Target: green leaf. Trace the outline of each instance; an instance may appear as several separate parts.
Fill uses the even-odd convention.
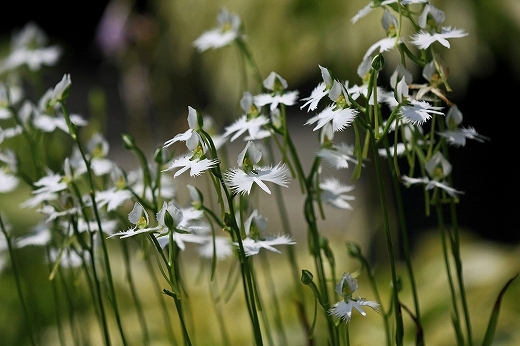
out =
[[[506,291],[509,286],[513,281],[519,274],[518,272],[516,275],[507,282],[500,292],[495,303],[493,310],[491,314],[486,333],[483,341],[482,346],[487,346],[491,345],[494,337],[498,320],[502,298]]]

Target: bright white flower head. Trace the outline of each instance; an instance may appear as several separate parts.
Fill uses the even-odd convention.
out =
[[[67,98],[70,91],[71,83],[71,79],[70,74],[65,74],[62,78],[62,79],[54,88],[51,95],[51,103],[54,102],[62,102]]]
[[[259,109],[261,106],[256,104],[252,95],[246,91],[243,96],[240,102],[241,106],[245,113],[231,125],[227,127],[223,136],[227,137],[234,133],[230,140],[232,142],[247,131],[248,135],[244,140],[254,140],[261,139],[271,136],[270,132],[263,127],[271,121],[265,116],[259,113]]]
[[[379,312],[380,304],[374,301],[368,301],[361,297],[355,298],[352,297],[353,293],[358,289],[358,284],[356,279],[349,273],[344,273],[337,285],[335,290],[337,294],[343,297],[343,300],[334,304],[333,308],[328,311],[330,315],[333,315],[343,320],[347,323],[351,320],[352,310],[355,309],[362,314],[360,315],[366,316],[366,312],[364,311],[363,306],[367,306],[373,309],[374,311]]]
[[[455,189],[450,186],[446,183],[436,180],[432,180],[426,177],[420,178],[413,178],[403,175],[401,178],[404,185],[411,185],[418,184],[425,185],[425,190],[430,190],[436,187],[443,190],[453,198],[457,198],[459,194],[464,194],[464,192]]]
[[[188,105],[188,115],[187,119],[189,127],[189,129],[183,133],[178,134],[171,139],[165,142],[163,146],[165,148],[169,147],[176,142],[181,141],[185,142],[188,149],[193,151],[199,144],[203,142],[200,136],[197,132],[200,128],[198,121],[198,115],[196,110],[192,107]]]
[[[12,191],[17,188],[18,184],[19,184],[19,180],[15,175],[11,174],[8,170],[4,168],[0,168],[0,193],[7,193]]]
[[[273,70],[263,82],[263,84],[266,89],[271,91],[271,93],[265,93],[254,96],[254,103],[261,107],[270,104],[270,110],[272,111],[277,108],[279,104],[283,104],[288,106],[292,106],[297,101],[298,95],[298,91],[285,92],[285,90],[288,86],[287,81],[275,72]]]
[[[300,99],[303,101],[307,101],[299,108],[302,109],[309,105],[308,111],[315,110],[320,100],[328,94],[333,85],[333,80],[328,69],[319,65],[319,66],[323,80],[320,84],[313,89],[310,96],[306,98]]]
[[[61,49],[57,46],[53,46],[45,47],[47,43],[47,36],[34,22],[29,22],[21,31],[13,36],[11,43],[11,51],[8,57],[0,62],[0,72],[9,70],[13,70],[21,66],[26,65],[30,70],[35,71],[40,70],[42,66],[51,66],[56,64],[61,54]]]
[[[43,177],[34,183],[36,189],[32,191],[33,197],[27,200],[20,205],[23,208],[27,207],[31,208],[35,207],[44,201],[49,201],[58,199],[58,193],[66,189],[68,185],[65,183],[60,175],[49,172],[48,175]]]
[[[349,162],[357,165],[358,162],[354,154],[354,146],[344,143],[338,145],[334,145],[330,148],[325,147],[318,150],[317,155],[327,162],[330,166],[336,169],[345,169],[349,167]]]
[[[447,130],[437,133],[441,136],[447,138],[449,144],[453,146],[458,147],[465,146],[466,142],[466,139],[472,139],[482,143],[486,140],[489,140],[489,138],[478,134],[476,130],[472,127],[466,128],[462,127],[455,130]]]
[[[192,43],[200,53],[211,48],[220,48],[225,46],[232,42],[239,37],[243,37],[241,33],[241,20],[239,16],[229,12],[226,8],[222,8],[219,13],[217,19],[219,26],[216,28],[204,33]]]
[[[257,165],[261,159],[262,154],[256,147],[252,141],[249,141],[243,151],[239,154],[237,162],[238,164],[238,168],[232,169],[224,173],[224,179],[225,181],[234,193],[250,194],[253,184],[255,183],[262,189],[270,195],[271,191],[263,181],[268,181],[287,188],[287,179],[288,171],[285,164],[279,164],[274,167],[261,167]]]
[[[107,238],[120,237],[121,239],[134,236],[138,234],[152,232],[157,231],[161,226],[149,227],[150,220],[149,219],[148,213],[144,207],[138,202],[135,202],[132,211],[128,215],[128,220],[134,226],[125,231],[121,231],[113,234]]]
[[[443,155],[439,150],[425,163],[425,168],[430,177],[436,180],[441,180],[450,175],[452,170],[452,166],[450,163]]]
[[[180,168],[174,175],[174,178],[178,177],[179,175],[188,170],[190,170],[190,176],[194,177],[199,175],[204,172],[214,167],[219,163],[218,159],[211,159],[205,158],[201,159],[193,158],[193,155],[189,154],[188,155],[180,157],[173,161],[168,168],[164,169],[163,172],[165,172],[173,169]]]
[[[424,101],[418,101],[411,99],[409,105],[402,106],[399,111],[405,121],[409,122],[413,124],[422,124],[431,118],[432,114],[445,115],[440,111],[442,107],[431,106],[428,102]]]
[[[432,34],[427,31],[423,30],[413,35],[411,42],[419,48],[422,49],[426,49],[435,42],[438,42],[446,48],[450,48],[450,44],[448,39],[453,38],[458,38],[463,37],[468,35],[464,30],[460,29],[453,29],[450,27],[443,27],[440,33],[434,33]]]
[[[259,213],[257,209],[255,209],[244,223],[246,238],[242,240],[246,256],[250,256],[258,254],[261,248],[263,248],[278,253],[282,253],[273,246],[277,245],[291,245],[295,244],[294,240],[290,237],[286,235],[283,235],[275,237],[264,237],[263,234],[267,228],[267,219]],[[232,245],[239,246],[236,242]]]
[[[243,134],[247,131],[248,135],[244,139],[248,141],[251,140],[257,140],[265,138],[270,136],[271,134],[268,130],[262,129],[265,125],[269,124],[270,120],[266,117],[264,115],[260,115],[254,118],[249,118],[245,115],[243,115],[231,125],[227,127],[223,136],[227,137],[228,136],[234,133],[230,140],[232,142]]]
[[[36,212],[42,213],[42,214],[47,216],[45,220],[45,223],[47,223],[63,216],[67,216],[77,214],[79,210],[75,207],[70,208],[65,210],[59,211],[53,206],[49,204],[47,204],[36,210]]]
[[[321,196],[321,200],[327,204],[340,209],[346,209],[351,210],[353,209],[351,205],[348,201],[356,200],[354,196],[348,195],[345,193],[351,192],[355,186],[342,184],[340,181],[334,178],[329,178],[324,181],[320,183]]]
[[[332,123],[333,132],[342,131],[351,124],[357,115],[358,111],[352,108],[337,108],[333,106],[328,106],[322,111],[318,114],[310,118],[304,125],[309,125],[317,123],[313,130],[314,131],[318,130],[324,126],[328,123]]]
[[[47,227],[36,227],[33,233],[28,234],[23,237],[16,240],[16,248],[22,248],[28,246],[43,246],[47,244],[51,241],[51,233]]]
[[[114,187],[107,190],[101,191],[96,192],[96,202],[98,207],[101,208],[106,205],[107,207],[107,211],[111,211],[115,210],[126,201],[132,199],[132,194],[129,190],[123,189],[125,190],[118,189]]]
[[[428,24],[428,18],[432,18],[435,22],[438,25],[442,24],[445,20],[445,16],[444,12],[438,9],[434,6],[432,4],[428,3],[429,4],[426,4],[422,13],[419,18],[418,22],[420,27],[424,29],[427,28]]]

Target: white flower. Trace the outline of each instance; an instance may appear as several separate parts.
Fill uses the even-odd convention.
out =
[[[106,205],[107,207],[107,211],[111,211],[115,210],[122,204],[126,201],[132,198],[132,193],[128,190],[122,190],[114,187],[107,190],[101,191],[96,192],[96,199],[97,207],[101,208]]]
[[[263,234],[267,227],[267,219],[259,213],[257,209],[255,209],[244,223],[246,238],[242,240],[242,242],[246,256],[250,256],[258,254],[261,248],[263,248],[278,253],[282,253],[277,249],[273,247],[276,245],[291,245],[296,244],[292,238],[286,235],[282,235],[275,237],[264,237]],[[236,241],[233,245],[240,246]]]
[[[62,79],[54,88],[51,95],[51,104],[54,100],[54,102],[63,102],[67,97],[70,91],[71,83],[71,79],[70,74],[65,74],[62,78]]]
[[[306,125],[317,123],[313,130],[313,132],[323,127],[326,123],[331,122],[334,132],[341,131],[350,125],[357,115],[358,111],[354,109],[350,108],[339,109],[332,106],[328,106],[321,112],[315,116],[310,118],[305,124]]]
[[[265,105],[270,104],[270,110],[272,111],[277,108],[279,104],[283,104],[287,106],[292,106],[297,101],[298,95],[298,91],[292,91],[280,95],[278,94],[259,94],[254,97],[255,102],[261,107]]]
[[[57,211],[55,207],[51,205],[47,204],[36,210],[36,212],[38,212],[43,214],[47,216],[46,220],[45,218],[45,223],[47,223],[56,219],[62,216],[73,215],[78,213],[78,208],[75,207],[61,211]]]
[[[402,42],[399,38],[397,41],[395,37],[386,37],[382,39],[371,45],[366,52],[363,58],[363,60],[371,58],[372,53],[379,48],[379,53],[382,53],[391,49],[397,45],[398,44]]]
[[[23,132],[23,128],[21,126],[17,125],[13,126],[15,127],[5,128],[1,128],[0,126],[0,144],[6,139],[15,137]]]
[[[354,308],[359,311],[361,315],[366,316],[366,313],[362,307],[367,306],[373,309],[374,311],[379,312],[380,303],[372,301],[368,301],[361,297],[355,298],[352,297],[353,292],[357,291],[358,285],[357,280],[352,277],[350,273],[344,273],[337,285],[335,290],[339,295],[343,297],[343,300],[334,304],[333,308],[328,311],[328,313],[342,319],[347,323],[351,320],[352,310]]]
[[[406,145],[403,143],[397,143],[391,147],[390,148],[389,153],[392,158],[394,155],[401,156],[406,152]],[[379,148],[378,150],[378,154],[380,157],[387,158],[388,154],[386,148]]]
[[[262,248],[278,253],[282,253],[273,246],[278,245],[291,245],[296,244],[292,238],[286,235],[281,235],[277,237],[268,237],[263,240],[256,240],[249,238],[242,240],[243,245],[246,256],[250,256],[258,254],[260,249]]]
[[[111,235],[108,238],[116,237],[125,238],[134,236],[138,234],[157,231],[161,226],[149,227],[149,218],[148,213],[144,207],[136,201],[132,210],[128,215],[128,219],[134,226],[127,230],[118,232]]]
[[[479,135],[473,127],[466,128],[462,127],[456,130],[447,130],[437,133],[441,136],[447,138],[448,142],[452,145],[458,147],[466,145],[466,139],[473,139],[479,142],[483,143],[484,141],[490,139],[484,136]]]
[[[457,198],[461,194],[465,193],[463,191],[459,191],[451,187],[445,183],[435,180],[431,180],[427,177],[419,178],[413,178],[403,175],[401,178],[404,184],[407,185],[421,184],[425,185],[425,190],[430,190],[436,187],[442,189],[452,197]]]
[[[11,44],[11,51],[8,57],[4,60],[0,62],[0,71],[12,70],[26,64],[30,70],[35,71],[39,70],[43,66],[51,66],[56,64],[61,54],[61,49],[57,46],[44,47],[47,43],[47,36],[35,23],[29,22],[20,32],[14,35]]]
[[[45,201],[57,200],[58,195],[57,193],[62,191],[67,188],[67,184],[65,183],[60,175],[56,174],[49,173],[48,175],[43,177],[34,183],[34,187],[38,188],[32,191],[33,197],[27,200],[20,205],[23,208],[27,207],[32,208]]]
[[[299,108],[302,109],[307,106],[309,106],[308,111],[315,110],[320,100],[328,94],[329,90],[333,86],[333,82],[332,78],[328,69],[319,65],[321,71],[323,82],[320,83],[314,88],[309,97],[301,99],[301,101],[307,101]]]
[[[353,24],[370,13],[374,8],[394,3],[395,3],[399,0],[385,0],[376,5],[375,1],[370,1],[367,5],[357,12],[355,16],[350,20]],[[425,3],[426,3],[430,0],[402,0],[399,2],[403,5],[414,4]]]
[[[358,162],[354,155],[354,147],[345,143],[341,143],[340,145],[334,145],[330,148],[320,148],[316,154],[323,159],[333,167],[333,168],[338,169],[349,168],[349,161],[357,165]]]
[[[426,49],[432,44],[437,41],[438,42],[447,48],[450,48],[450,42],[446,39],[453,38],[458,38],[463,37],[468,35],[464,30],[460,29],[453,29],[450,27],[444,27],[441,29],[441,33],[434,33],[432,34],[424,30],[422,30],[412,36],[411,42],[415,45],[421,49]]]
[[[219,26],[216,28],[204,33],[192,43],[198,50],[200,53],[210,48],[219,48],[227,45],[242,35],[240,31],[241,27],[241,21],[240,17],[229,12],[226,8],[222,8],[219,13],[217,19]]]
[[[164,169],[163,172],[171,170],[176,168],[180,168],[174,175],[174,179],[181,174],[189,169],[190,171],[190,176],[197,176],[209,169],[215,167],[218,163],[218,159],[206,159],[208,158],[201,159],[193,158],[191,154],[180,157],[173,161],[168,168]]]
[[[451,174],[452,169],[452,165],[450,163],[443,155],[440,151],[439,151],[432,155],[432,156],[425,164],[425,168],[427,172],[432,178],[436,180],[440,180],[446,177]]]
[[[78,224],[77,228],[80,233],[85,232],[94,232],[94,233],[99,231],[99,226],[98,222],[94,220],[90,221],[86,221],[85,219],[81,218],[78,220]],[[117,228],[118,224],[117,220],[112,220],[104,218],[101,218],[101,223],[100,221],[102,231],[107,234],[112,234]]]
[[[260,167],[256,165],[260,160],[262,154],[256,147],[252,141],[249,141],[244,149],[239,155],[237,160],[239,168],[231,169],[223,174],[224,180],[234,193],[250,194],[254,182],[262,189],[269,194],[272,193],[263,181],[268,181],[284,187],[287,187],[287,179],[288,171],[285,164],[279,164],[274,167]]]
[[[203,241],[200,245],[198,249],[199,255],[204,258],[213,258],[214,254],[218,260],[223,259],[228,257],[233,254],[233,249],[232,244],[227,237],[217,236],[214,237],[210,236],[203,236]]]
[[[176,142],[181,141],[185,142],[188,149],[193,150],[201,143],[203,142],[200,136],[197,132],[199,128],[197,111],[192,107],[188,105],[188,116],[187,120],[188,120],[189,129],[183,133],[177,135],[173,138],[169,140],[164,143],[163,147],[166,148],[170,146]]]
[[[344,194],[353,190],[355,186],[341,184],[341,182],[334,178],[330,178],[320,183],[321,196],[321,200],[326,203],[334,207],[341,209],[346,209],[351,210],[353,209],[349,202],[355,200],[354,196]]]
[[[287,179],[288,171],[285,164],[279,164],[273,167],[257,167],[252,171],[246,172],[241,169],[232,169],[224,173],[224,178],[226,182],[235,193],[250,194],[253,183],[255,183],[263,190],[270,195],[271,193],[270,189],[265,185],[264,181],[275,183],[283,187],[287,187]]]
[[[16,247],[21,248],[28,246],[43,246],[47,244],[51,241],[51,234],[48,228],[44,227],[37,227],[33,232],[21,238],[16,240]]]
[[[427,22],[428,18],[428,14],[435,21],[437,25],[441,24],[445,20],[445,16],[444,12],[438,9],[434,6],[432,4],[428,3],[429,4],[426,4],[422,13],[419,18],[418,22],[420,27],[424,29],[428,24]]]
[[[399,113],[403,116],[404,120],[413,124],[422,124],[426,121],[430,119],[433,114],[443,115],[441,111],[442,107],[431,106],[428,102],[424,101],[410,100],[410,104],[400,107]]]
[[[11,174],[9,170],[7,169],[0,168],[0,193],[5,193],[13,191],[17,187],[19,183],[19,179],[15,175]]]
[[[262,127],[269,124],[270,120],[266,117],[263,114],[253,118],[248,118],[248,115],[243,115],[231,125],[227,127],[223,136],[226,137],[234,133],[230,140],[232,142],[243,134],[247,131],[249,135],[244,140],[255,140],[265,138],[271,135],[269,131],[263,129]]]

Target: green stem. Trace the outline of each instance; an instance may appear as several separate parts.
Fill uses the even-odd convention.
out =
[[[11,258],[11,265],[19,299],[21,304],[26,327],[28,336],[30,341],[33,346],[37,345],[32,327],[30,316],[25,301],[21,282],[20,278],[20,274],[18,270],[17,263],[14,253],[12,239],[4,223],[1,214],[0,216],[0,228],[6,239],[6,242],[10,258]]]
[[[451,267],[448,255],[447,243],[442,210],[442,206],[439,202],[435,206],[437,217],[438,226],[441,236],[442,247],[443,251],[443,256],[445,264],[449,287],[453,311],[455,318],[456,325],[455,325],[457,337],[462,344],[464,344],[463,337],[461,334],[460,317],[459,310],[456,298],[457,294],[456,295],[455,285],[454,285],[451,271]]]
[[[395,260],[394,255],[394,251],[391,234],[387,208],[386,195],[384,187],[384,179],[377,147],[373,136],[371,136],[374,160],[376,171],[383,221],[383,225],[385,236],[391,272],[393,289],[392,290],[393,297],[392,301],[394,305],[396,328],[396,345],[401,346],[403,343],[403,337],[404,329],[401,308],[399,302],[398,291],[399,285],[397,277]]]
[[[124,258],[126,278],[129,286],[131,295],[135,305],[137,312],[138,319],[142,329],[143,345],[150,345],[150,339],[145,316],[135,285],[134,279],[132,274],[131,265],[128,247],[128,243],[123,241],[124,242],[120,242]]]

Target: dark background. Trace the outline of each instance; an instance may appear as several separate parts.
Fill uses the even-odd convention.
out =
[[[466,192],[461,198],[459,218],[460,224],[485,238],[507,243],[520,242],[520,230],[517,218],[520,211],[517,160],[519,156],[518,134],[518,100],[520,93],[520,81],[509,54],[509,49],[518,43],[518,27],[506,22],[499,23],[499,15],[485,9],[485,1],[475,1],[479,25],[477,35],[490,44],[494,58],[490,72],[472,76],[466,94],[455,102],[463,112],[467,126],[473,126],[481,134],[492,139],[484,144],[469,140],[466,147],[452,152],[451,161],[456,162],[453,174],[456,188]],[[46,2],[35,2],[28,6],[21,4],[11,4],[0,22],[0,33],[3,38],[9,37],[13,29],[19,29],[30,20],[35,21],[48,35],[53,43],[58,43],[65,50],[53,81],[59,80],[64,73],[71,73],[74,87],[71,95],[77,108],[88,109],[88,103],[85,95],[82,91],[98,85],[108,90],[110,108],[118,115],[122,108],[117,92],[118,82],[117,70],[106,63],[94,42],[96,27],[107,3],[103,1],[88,2],[69,2],[57,4]],[[424,220],[423,205],[414,204],[409,206],[412,211],[409,223],[415,228],[424,228],[435,224],[435,218]],[[316,84],[320,77],[316,75],[309,84],[293,86],[304,94]],[[149,11],[146,1],[137,1],[136,6],[137,11],[145,12]],[[123,119],[117,119],[117,130],[122,132],[126,129]]]

